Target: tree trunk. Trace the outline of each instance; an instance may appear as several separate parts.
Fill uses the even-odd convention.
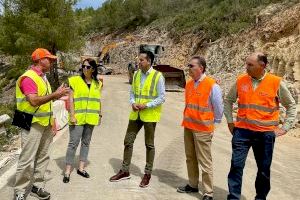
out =
[[[54,91],[60,86],[58,72],[58,67],[57,62],[54,62],[50,70],[50,77],[49,81],[53,90]],[[57,51],[56,46],[54,43],[52,46],[51,53],[54,55],[56,55]]]

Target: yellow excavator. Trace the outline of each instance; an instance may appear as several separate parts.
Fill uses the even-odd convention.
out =
[[[113,71],[111,68],[105,67],[105,64],[109,64],[110,62],[110,57],[109,53],[111,50],[116,48],[120,46],[134,41],[135,39],[133,36],[129,35],[130,36],[126,36],[125,39],[119,40],[121,41],[114,42],[104,46],[98,54],[99,55],[95,56],[85,55],[81,56],[81,61],[85,60],[84,59],[90,58],[95,59],[98,65],[99,71],[100,74],[104,74],[108,75],[113,73]]]
[[[99,52],[98,56],[100,61],[104,61],[104,60],[107,56],[108,55],[110,50],[122,45],[126,44],[130,42],[133,42],[134,41],[134,37],[130,35],[128,36],[126,36],[125,39],[122,40],[117,42],[114,42],[103,47],[101,51]]]

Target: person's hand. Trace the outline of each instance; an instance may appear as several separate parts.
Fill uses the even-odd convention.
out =
[[[55,127],[52,126],[51,130],[52,130],[53,137],[56,136],[57,132],[58,132]]]
[[[233,134],[234,124],[235,123],[228,123],[228,128],[231,133],[232,134]]]
[[[74,115],[71,115],[70,118],[70,123],[72,124],[76,124],[77,122],[77,120]]]
[[[134,110],[135,112],[139,110],[138,104],[134,103],[132,105],[133,112]]]
[[[274,130],[274,132],[277,138],[278,137],[285,135],[287,132],[287,131],[281,128],[278,128]]]
[[[101,75],[97,75],[97,80],[101,82],[102,82],[103,85],[103,77]]]
[[[56,98],[58,99],[62,97],[63,96],[68,95],[70,92],[70,88],[66,86],[63,84],[54,92]]]
[[[138,104],[139,111],[140,110],[145,110],[143,109],[147,108],[146,104]]]
[[[56,135],[58,131],[57,130],[56,121],[53,117],[53,125],[52,123],[51,128],[53,136],[57,136]]]

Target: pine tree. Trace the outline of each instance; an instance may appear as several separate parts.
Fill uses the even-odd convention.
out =
[[[41,47],[48,49],[55,55],[58,50],[63,51],[67,51],[73,49],[79,48],[80,43],[79,28],[73,9],[73,7],[77,1],[75,0],[53,0],[49,1],[39,0],[1,0],[4,7],[2,19],[2,25],[0,31],[0,51],[13,56],[29,56],[34,49]],[[51,73],[50,80],[54,88],[58,87],[59,83],[57,73],[57,66],[53,66]],[[23,68],[28,66],[18,66]]]

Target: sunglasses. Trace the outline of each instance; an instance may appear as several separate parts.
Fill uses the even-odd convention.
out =
[[[192,68],[196,66],[195,65],[189,64],[187,66],[188,68]]]
[[[89,69],[91,69],[93,67],[89,65],[82,65],[83,70],[84,68]]]

